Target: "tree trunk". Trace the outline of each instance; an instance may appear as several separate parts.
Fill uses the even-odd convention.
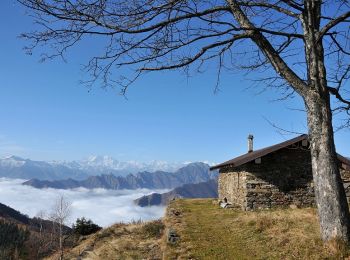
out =
[[[60,220],[59,227],[59,240],[60,256],[60,260],[64,259],[63,258],[63,250],[62,235],[62,224],[60,219],[59,222]]]
[[[315,91],[310,91],[305,100],[307,111],[309,133],[311,148],[312,169],[315,191],[315,195],[319,218],[322,238],[327,241],[333,239],[340,239],[349,243],[350,225],[350,217],[348,205],[344,188],[342,182],[339,169],[339,165],[335,148],[333,136],[332,117],[330,106],[330,98],[328,92],[324,90],[323,94]]]

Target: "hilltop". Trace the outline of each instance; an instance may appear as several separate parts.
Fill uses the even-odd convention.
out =
[[[158,260],[162,259],[162,251],[161,247],[162,241],[162,234],[164,227],[161,221],[146,222],[148,223],[136,222],[128,224],[119,223],[111,226],[100,231],[95,234],[81,238],[81,243],[69,250],[66,250],[64,259],[87,259],[102,260],[106,259],[110,260],[125,259],[147,259]],[[46,259],[54,260],[58,259],[58,255],[54,254]]]
[[[57,223],[37,217],[31,218],[12,208],[4,204],[0,203],[0,259],[41,259],[43,256],[51,254],[57,247]],[[63,225],[63,233],[71,233],[71,228]]]
[[[216,200],[210,199],[178,199],[169,203],[166,215],[163,220],[144,223],[116,224],[93,235],[83,238],[78,246],[66,252],[66,259],[181,259],[342,259],[349,254],[349,250],[340,243],[334,242],[324,245],[320,237],[316,209],[312,208],[294,209],[280,209],[265,211],[245,212],[235,209],[223,209],[218,206]]]
[[[166,227],[171,228],[178,237],[178,241],[172,245],[168,245],[164,253],[166,259],[292,259],[340,259],[349,254],[349,250],[336,242],[324,245],[320,237],[316,208],[289,209],[291,208],[257,211],[243,211],[236,209],[223,209],[218,206],[215,200],[201,199],[181,200],[172,201],[167,209],[167,214],[165,219]]]
[[[31,220],[29,217],[10,207],[4,204],[0,203],[0,219],[16,223],[17,224],[29,225],[29,224]]]

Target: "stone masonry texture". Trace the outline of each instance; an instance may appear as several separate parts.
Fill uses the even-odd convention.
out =
[[[301,146],[295,146],[281,149],[262,157],[260,163],[252,161],[237,167],[227,167],[220,169],[218,184],[218,193],[220,201],[226,198],[228,203],[243,210],[248,210],[265,209],[277,207],[285,207],[291,205],[295,205],[299,207],[315,206],[314,189],[312,180],[311,157],[309,150]],[[350,198],[350,171],[341,170],[341,174],[348,199]]]

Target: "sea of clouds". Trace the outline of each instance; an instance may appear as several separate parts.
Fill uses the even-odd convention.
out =
[[[144,195],[148,195],[154,192],[162,193],[169,190],[151,190],[147,189],[129,190],[117,190],[95,189],[92,190],[81,188],[70,190],[61,190],[49,188],[47,189],[37,189],[30,186],[22,185],[25,180],[16,179],[0,178],[0,202],[32,217],[36,216],[41,211],[45,212],[45,216],[49,216],[55,203],[60,196],[64,196],[65,199],[71,203],[71,215],[67,224],[70,225],[79,217],[84,217],[92,220],[99,225],[105,227],[117,222],[129,222],[135,220],[142,220],[144,221],[161,218],[165,212],[165,207],[161,206],[144,207],[140,207],[134,204],[133,200],[138,198]]]

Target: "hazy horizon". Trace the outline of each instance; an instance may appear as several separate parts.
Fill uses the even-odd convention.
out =
[[[16,154],[8,153],[3,153],[1,154],[0,155],[0,159],[7,159],[13,157],[17,157],[26,160],[38,161],[53,162],[72,162],[79,161],[77,162],[83,161],[87,161],[95,157],[101,158],[106,157],[116,160],[120,162],[127,162],[148,163],[159,162],[178,164],[182,164],[184,165],[192,163],[201,162],[209,164],[213,164],[210,162],[202,160],[198,161],[175,161],[157,160],[156,158],[152,160],[144,161],[134,159],[126,160],[121,160],[116,157],[110,155],[104,154],[91,154],[87,156],[75,159],[59,160],[54,159],[48,160],[38,158],[34,158],[30,156],[23,156],[23,157]]]

